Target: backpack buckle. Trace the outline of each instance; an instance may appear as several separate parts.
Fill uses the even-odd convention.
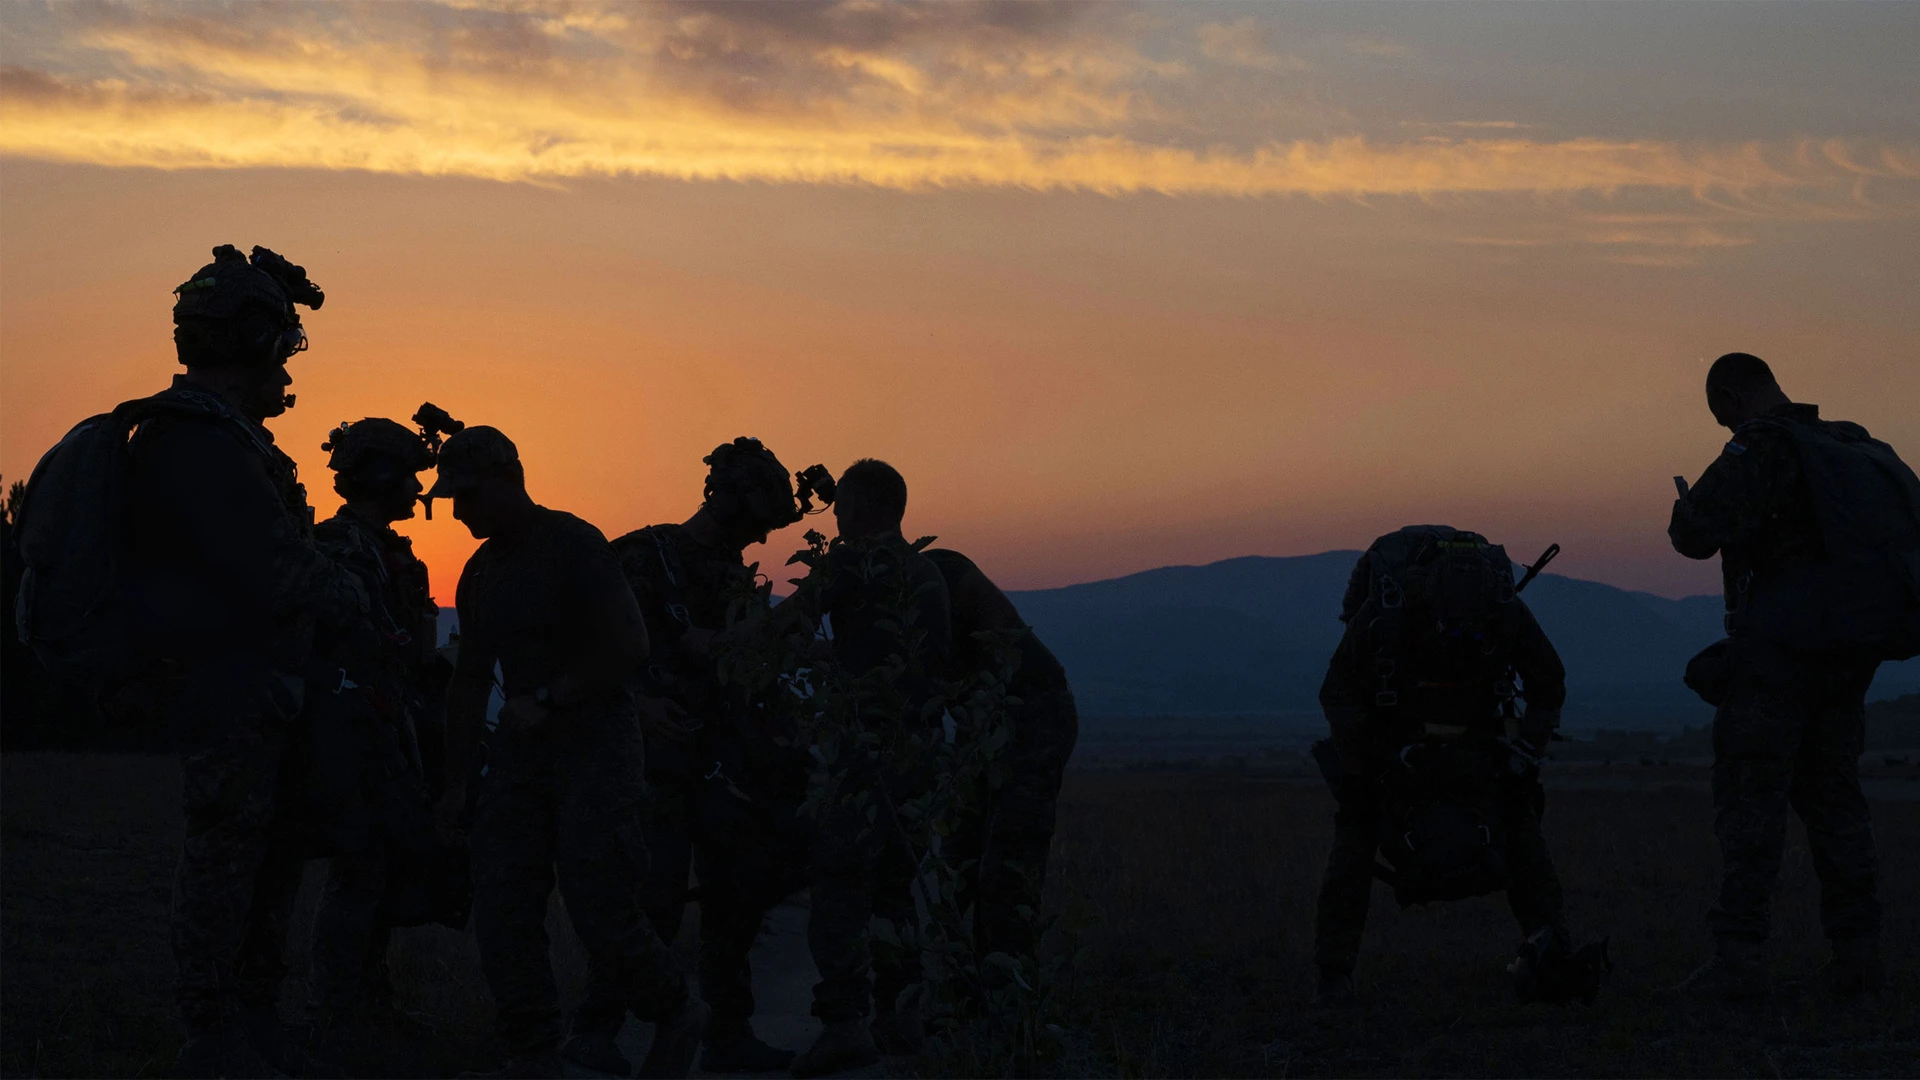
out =
[[[686,605],[678,603],[670,603],[665,606],[668,614],[677,622],[687,629],[693,629],[689,610]]]
[[[1374,698],[1374,702],[1377,707],[1389,708],[1397,706],[1398,701],[1397,692],[1390,690],[1377,692]]]

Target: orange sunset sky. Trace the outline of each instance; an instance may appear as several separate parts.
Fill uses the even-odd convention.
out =
[[[1717,589],[1716,568],[1672,555],[1663,536],[1676,472],[1696,478],[1724,440],[1701,403],[1706,362],[1736,348],[1769,358],[1788,391],[1920,455],[1920,5],[1215,5],[545,4],[460,1],[446,4],[0,4],[0,474],[16,479],[79,418],[163,386],[174,372],[168,295],[221,243],[268,245],[307,267],[329,300],[306,320],[314,348],[293,362],[299,407],[273,424],[324,516],[335,504],[319,443],[341,419],[408,415],[425,399],[517,440],[535,497],[617,533],[694,510],[706,451],[738,433],[762,436],[791,468],[878,455],[903,469],[912,491],[907,528],[967,550],[1009,588],[1068,584],[1176,562],[1356,547],[1399,523],[1436,520],[1482,529],[1526,559],[1553,540],[1567,549],[1556,571],[1675,596]],[[408,524],[445,604],[472,541],[445,513]],[[799,542],[796,528],[759,556],[776,564]]]

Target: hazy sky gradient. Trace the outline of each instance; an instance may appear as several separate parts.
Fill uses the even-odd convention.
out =
[[[644,5],[169,5],[0,7],[0,473],[17,478],[76,419],[162,385],[172,371],[168,293],[220,243],[267,244],[307,266],[330,300],[307,320],[315,348],[293,362],[301,406],[274,425],[324,512],[334,503],[319,444],[340,419],[408,414],[425,398],[519,442],[536,496],[617,532],[692,512],[705,451],[737,433],[759,434],[793,467],[877,455],[899,464],[913,489],[908,528],[968,549],[1010,587],[1061,584],[1174,562],[1351,547],[1406,521],[1481,527],[1525,559],[1554,539],[1568,548],[1557,570],[1676,595],[1715,588],[1713,568],[1672,556],[1663,535],[1674,472],[1696,477],[1724,439],[1700,404],[1705,361],[1737,347],[1772,359],[1788,389],[1920,456],[1920,76],[1920,6]],[[471,540],[445,516],[411,526],[444,600]]]

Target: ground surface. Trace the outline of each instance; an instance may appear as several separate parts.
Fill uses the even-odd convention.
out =
[[[1402,912],[1378,889],[1358,976],[1363,1006],[1333,1016],[1307,1009],[1312,908],[1331,810],[1323,789],[1297,779],[1186,773],[1082,773],[1069,778],[1048,902],[1087,949],[1064,1020],[1066,1056],[1053,1067],[1065,1075],[1914,1075],[1920,1052],[1920,785],[1896,779],[1876,786],[1875,818],[1888,912],[1885,948],[1895,990],[1876,1008],[1849,1011],[1826,1004],[1817,975],[1826,953],[1817,930],[1817,893],[1804,845],[1795,828],[1776,909],[1775,1004],[1746,1014],[1675,1001],[1658,993],[1706,955],[1701,920],[1718,870],[1701,770],[1672,768],[1562,769],[1550,804],[1548,830],[1568,889],[1569,914],[1580,936],[1610,935],[1618,972],[1599,1005],[1562,1008],[1513,1005],[1503,973],[1517,936],[1500,897]],[[8,754],[0,794],[0,1071],[8,1075],[157,1075],[170,1061],[180,1033],[170,1018],[166,917],[173,850],[178,841],[177,770],[167,757]],[[361,1048],[365,1074],[442,1075],[492,1062],[488,1000],[467,935],[430,927],[402,932],[391,956],[402,1004],[431,1020],[438,1037],[421,1045]],[[806,1008],[813,972],[804,946],[804,906],[776,910],[755,954],[760,1034],[780,1046],[803,1047],[817,1029]],[[557,904],[551,920],[557,977],[570,1003],[584,982],[584,961]],[[296,948],[286,994],[291,1018],[304,998],[303,959]],[[643,1056],[648,1028],[630,1021],[621,1041],[632,1058]],[[308,888],[297,943],[311,914]]]

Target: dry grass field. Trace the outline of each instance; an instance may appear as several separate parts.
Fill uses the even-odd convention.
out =
[[[1697,769],[1637,775],[1631,788],[1555,790],[1548,819],[1577,935],[1611,935],[1616,975],[1596,1006],[1517,1006],[1502,973],[1517,938],[1501,897],[1401,913],[1379,888],[1357,978],[1364,1004],[1332,1015],[1307,1008],[1312,907],[1331,806],[1311,782],[1211,773],[1078,773],[1069,775],[1050,899],[1090,951],[1073,984],[1063,1075],[1914,1075],[1920,1052],[1920,801],[1876,801],[1893,994],[1870,1009],[1840,1009],[1826,1003],[1817,972],[1826,959],[1816,920],[1817,892],[1803,842],[1795,835],[1777,902],[1776,1002],[1750,1013],[1675,1001],[1658,993],[1706,954],[1702,918],[1717,871],[1707,799]],[[157,1075],[168,1065],[179,1034],[170,1016],[166,916],[173,845],[178,841],[177,774],[169,757],[17,753],[4,757],[0,981],[0,1071],[8,1075]],[[441,1037],[422,1049],[368,1047],[359,1069],[370,1074],[443,1075],[490,1061],[489,1005],[469,939],[447,930],[404,931],[392,957],[404,1004],[430,1017]],[[584,965],[559,911],[553,920],[562,990],[577,995]],[[298,949],[286,994],[291,1009],[305,998]]]

